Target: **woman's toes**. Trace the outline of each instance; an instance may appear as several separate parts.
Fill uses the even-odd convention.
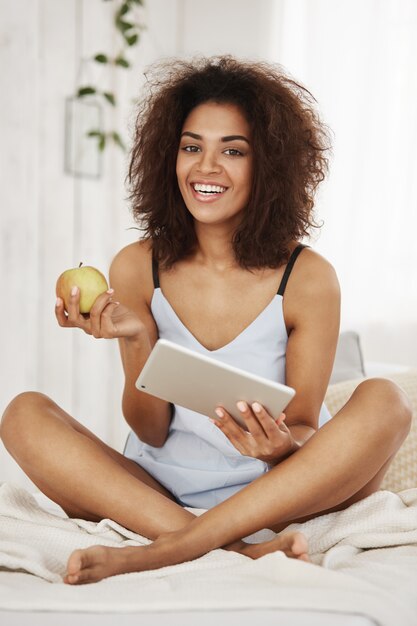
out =
[[[298,532],[288,533],[278,537],[277,539],[281,538],[282,541],[281,548],[276,548],[281,550],[290,558],[294,558],[306,561],[310,561],[308,554],[308,543],[306,537],[302,533]]]
[[[301,533],[295,532],[293,533],[288,533],[276,536],[273,540],[257,544],[245,544],[244,548],[236,550],[254,559],[256,559],[276,551],[281,551],[290,558],[300,559],[305,561],[309,561],[308,552],[308,543],[306,537]]]
[[[67,565],[67,576],[73,576],[77,575],[82,568],[83,558],[83,550],[75,550],[70,556]]]
[[[300,558],[304,555],[307,555],[308,547],[307,539],[302,533],[296,532],[289,538],[289,549],[290,555],[296,558]]]
[[[100,546],[94,546],[89,548],[75,551],[70,555],[67,566],[67,574],[64,579],[64,583],[73,584],[98,581],[103,577],[100,573],[101,566],[105,564],[107,553],[107,548]]]

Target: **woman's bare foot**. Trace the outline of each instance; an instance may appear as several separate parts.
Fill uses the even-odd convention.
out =
[[[102,546],[94,546],[86,549],[74,551],[70,556],[67,566],[67,573],[63,581],[68,584],[92,583],[107,577],[130,572],[150,570],[178,563],[184,561],[178,553],[174,557],[171,550],[166,551],[163,546],[168,544],[165,538],[147,546],[135,547],[113,548]],[[277,551],[283,551],[288,557],[308,561],[307,547],[307,541],[304,535],[298,532],[293,532],[279,535],[270,541],[257,544],[248,544],[242,541],[236,542],[226,548],[254,559],[257,559],[267,554]]]
[[[63,581],[68,584],[91,583],[113,575],[151,570],[184,562],[200,556],[190,552],[189,545],[183,545],[179,539],[182,535],[181,531],[161,534],[153,543],[144,546],[112,548],[103,546],[93,546],[86,549],[75,550],[70,556],[67,565],[67,573]]]
[[[153,559],[149,557],[149,546],[112,548],[99,545],[74,551],[70,556],[67,565],[67,573],[63,581],[68,584],[75,584],[96,582],[107,577],[119,574],[156,568],[152,564]]]
[[[227,549],[240,553],[253,559],[257,559],[267,554],[278,551],[284,552],[287,557],[306,561],[310,561],[308,554],[308,545],[306,537],[301,532],[289,532],[278,535],[271,540],[255,544],[250,544],[243,541],[237,542],[228,546]]]

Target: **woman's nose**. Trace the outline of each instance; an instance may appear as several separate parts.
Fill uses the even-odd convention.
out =
[[[206,173],[213,172],[217,172],[222,168],[218,161],[215,153],[210,151],[204,151],[200,153],[200,159],[198,165],[198,171]]]

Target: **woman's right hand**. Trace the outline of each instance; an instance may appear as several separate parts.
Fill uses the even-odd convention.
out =
[[[72,328],[79,328],[96,338],[128,338],[132,339],[140,336],[146,330],[144,325],[136,314],[125,306],[112,300],[114,291],[111,289],[97,297],[90,312],[89,316],[81,314],[79,308],[80,296],[80,292],[77,287],[71,294],[67,313],[65,310],[63,300],[57,297],[55,312],[58,322],[61,327]]]

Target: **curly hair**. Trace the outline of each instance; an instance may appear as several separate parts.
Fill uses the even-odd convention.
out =
[[[148,89],[139,104],[128,175],[129,197],[134,217],[152,243],[153,254],[167,270],[176,262],[192,254],[197,244],[192,218],[181,195],[176,176],[176,162],[182,127],[191,110],[205,102],[237,105],[247,118],[251,130],[254,159],[252,190],[240,224],[234,234],[232,242],[236,260],[244,269],[281,266],[288,258],[290,243],[310,234],[311,228],[317,228],[313,215],[314,197],[317,186],[324,178],[328,169],[329,133],[314,108],[315,99],[308,90],[288,76],[281,66],[260,62],[242,61],[229,55],[205,58],[197,57],[190,60],[170,59],[154,65],[146,76]]]

